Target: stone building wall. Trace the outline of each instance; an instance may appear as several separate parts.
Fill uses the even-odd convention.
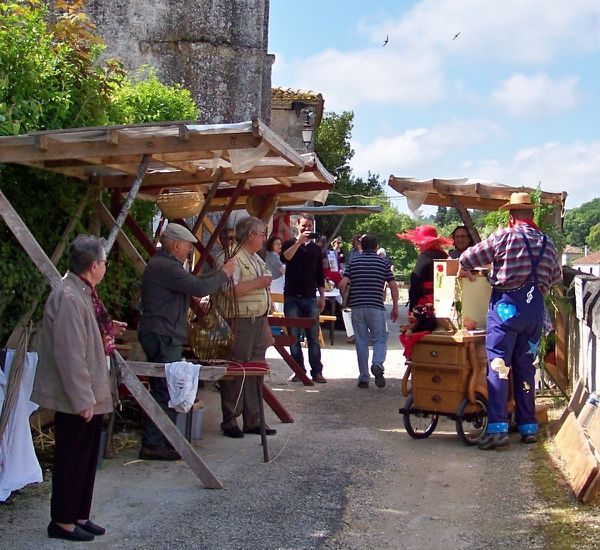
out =
[[[275,57],[268,54],[268,32],[269,0],[88,0],[87,11],[107,45],[106,55],[121,58],[130,71],[144,64],[155,66],[161,80],[169,84],[178,82],[191,91],[201,110],[200,120],[205,123],[228,123],[249,120],[255,115],[269,124],[271,97],[271,67]]]

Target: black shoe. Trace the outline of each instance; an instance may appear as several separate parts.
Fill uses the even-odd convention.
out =
[[[359,381],[357,385],[358,388],[364,389],[368,389],[369,387],[369,382],[367,381]]]
[[[240,428],[236,426],[231,428],[225,429],[223,431],[223,435],[227,437],[239,439],[244,437],[244,433],[239,429]]]
[[[255,434],[260,435],[261,433],[260,426],[257,427],[249,429],[244,428],[243,433],[246,434]],[[278,431],[276,429],[268,428],[268,426],[265,430],[266,435],[271,436],[271,435],[275,435]]]
[[[316,373],[312,378],[313,382],[318,383],[327,383],[327,381],[323,376],[321,373]]]
[[[86,531],[76,524],[74,531],[69,531],[60,527],[56,522],[52,521],[48,524],[47,532],[49,538],[61,539],[75,541],[94,541],[94,535]]]
[[[94,523],[90,520],[87,520],[85,524],[77,523],[77,525],[86,531],[92,534],[97,536],[101,536],[105,534],[106,530],[102,527]]]
[[[384,372],[382,366],[376,364],[371,367],[371,372],[375,378],[375,384],[378,388],[382,388],[386,386],[386,381],[384,377]]]
[[[490,450],[504,447],[508,446],[509,442],[509,437],[507,433],[496,433],[492,434],[486,434],[482,440],[478,444],[479,449],[484,450]]]
[[[521,442],[527,444],[533,444],[537,443],[538,439],[536,434],[529,434],[527,435],[522,435],[521,438]]]
[[[139,458],[145,460],[173,461],[182,459],[178,452],[172,449],[166,448],[159,448],[155,449],[146,447],[142,447],[139,453]]]

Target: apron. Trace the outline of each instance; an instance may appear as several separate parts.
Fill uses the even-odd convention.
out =
[[[509,392],[508,372],[511,371],[517,424],[521,435],[537,434],[537,422],[535,416],[535,368],[533,363],[537,355],[543,324],[544,298],[539,288],[537,269],[546,247],[547,237],[543,235],[543,243],[538,257],[534,258],[530,244],[524,232],[519,230],[524,240],[532,267],[531,273],[527,281],[519,288],[511,290],[493,289],[487,316],[486,347],[488,362],[488,422],[487,433],[508,433],[509,422],[507,407]]]

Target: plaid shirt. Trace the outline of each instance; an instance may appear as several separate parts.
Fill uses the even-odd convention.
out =
[[[484,240],[463,252],[459,259],[461,267],[468,270],[492,264],[492,272],[489,279],[492,286],[507,290],[515,289],[525,284],[531,275],[532,268],[526,245],[522,235],[517,228],[503,228]],[[551,287],[562,281],[561,269],[554,243],[548,238],[544,254],[538,265],[537,272],[540,289],[544,294]],[[531,226],[523,224],[518,227],[525,233],[530,244],[534,260],[539,256],[543,242],[542,233]]]

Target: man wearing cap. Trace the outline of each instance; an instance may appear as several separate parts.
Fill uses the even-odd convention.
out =
[[[141,289],[141,316],[138,328],[138,338],[150,362],[167,363],[181,360],[183,343],[187,337],[187,314],[192,296],[202,297],[212,293],[224,284],[233,273],[235,266],[235,260],[227,261],[219,271],[200,277],[195,276],[185,270],[183,264],[190,254],[197,239],[187,228],[175,223],[170,223],[161,236],[162,248],[150,259],[143,273]],[[171,448],[162,434],[148,417],[145,423],[140,454],[140,458],[151,460],[179,460],[179,454]],[[150,382],[152,396],[175,424],[178,412],[168,407],[169,394],[165,378],[151,377]]]
[[[459,276],[472,277],[471,270],[492,263],[490,279],[492,290],[486,324],[486,346],[488,362],[488,423],[486,436],[478,444],[483,451],[508,446],[509,418],[507,408],[509,389],[508,373],[512,370],[512,380],[518,429],[523,443],[536,443],[538,427],[535,415],[535,368],[533,364],[537,354],[543,327],[544,297],[549,288],[560,283],[562,279],[560,265],[554,244],[533,221],[533,207],[529,193],[512,193],[509,202],[499,207],[509,211],[509,228],[501,229],[483,241],[469,248],[461,254]]]

